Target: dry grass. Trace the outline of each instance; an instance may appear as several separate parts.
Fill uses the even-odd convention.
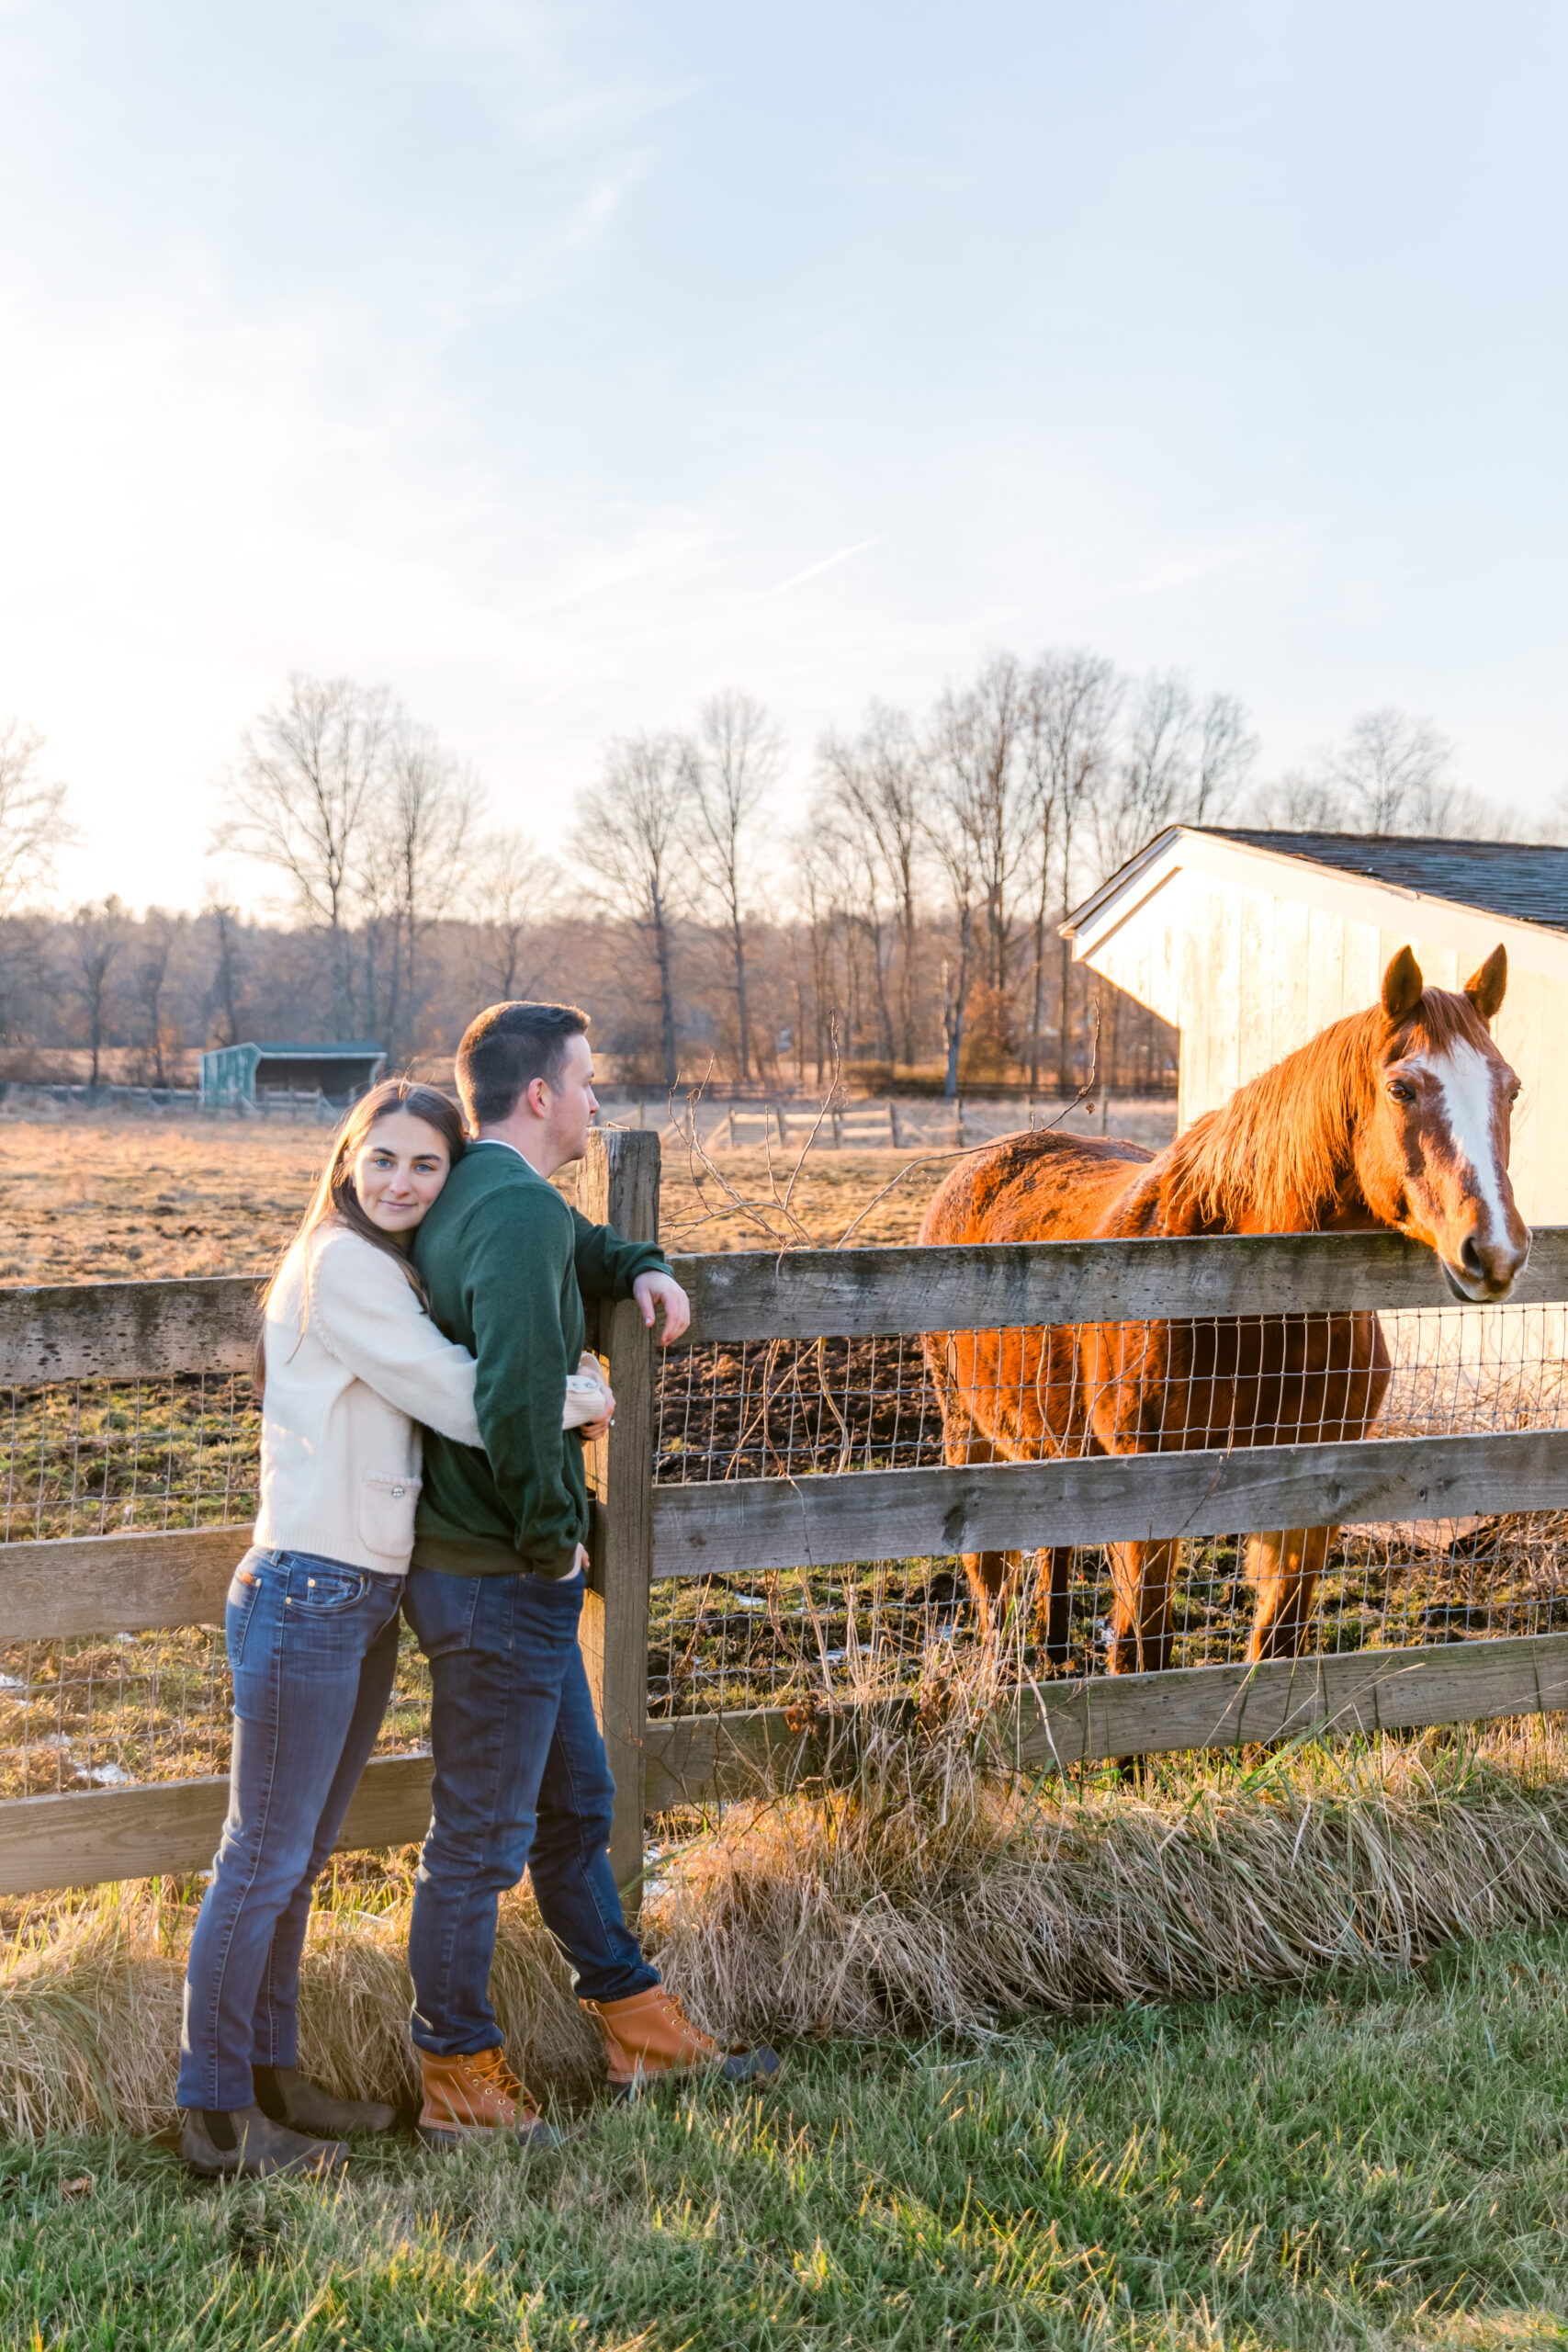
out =
[[[1024,2019],[1236,1992],[1297,1990],[1355,1969],[1408,1971],[1448,1942],[1568,1919],[1568,1737],[1561,1718],[1416,1739],[1319,1743],[1253,1762],[1194,1758],[1156,1769],[1140,1792],[1105,1771],[1086,1787],[1022,1787],[987,1746],[995,1699],[974,1675],[925,1687],[913,1724],[906,1709],[862,1713],[849,1784],[730,1808],[705,1834],[680,1821],[644,1908],[644,1938],[668,1980],[720,2037],[874,2041],[943,2031],[973,2044]],[[184,1952],[197,1890],[152,1883],[43,1902],[17,1918],[0,1973],[0,2138],[122,2126],[146,2133],[171,2120]],[[304,1975],[301,2063],[347,2096],[412,2095],[404,1959],[412,1854],[345,1865],[317,1907]],[[507,1905],[493,1989],[512,2050],[536,2086],[571,2106],[592,2092],[600,2069],[560,1962],[526,1902]]]
[[[1083,1792],[1031,1792],[972,1769],[973,1724],[925,1744],[891,1713],[863,1730],[859,1771],[852,1787],[736,1806],[715,1833],[673,1857],[654,1915],[662,1965],[720,2033],[867,2039],[939,2030],[980,2038],[1027,2014],[1296,1988],[1357,1966],[1404,1971],[1449,1942],[1568,1917],[1568,1752],[1561,1719],[1472,1734],[1324,1745],[1246,1766],[1200,1758],[1146,1770],[1143,1791],[1104,1772]]]
[[[201,1888],[149,1880],[45,1900],[17,1919],[0,1962],[0,2141],[119,2126],[143,2135],[172,2123],[185,1955]],[[300,2063],[314,2078],[344,2096],[413,2099],[417,2079],[407,2026],[411,1994],[405,1962],[412,1849],[378,1871],[366,1864],[328,1884],[313,1916],[302,1977]],[[561,1959],[527,1903],[506,1904],[491,1990],[509,2043],[540,2090],[571,2105],[590,2096],[604,2075],[596,2037],[581,2018]]]

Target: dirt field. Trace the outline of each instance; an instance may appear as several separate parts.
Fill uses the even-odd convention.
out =
[[[6,1204],[0,1236],[0,1283],[15,1284],[261,1272],[270,1265],[293,1231],[329,1140],[324,1128],[143,1121],[107,1116],[101,1119],[0,1123],[0,1193]],[[830,1243],[884,1187],[893,1187],[857,1230],[855,1239],[887,1243],[913,1239],[923,1206],[952,1159],[911,1162],[903,1153],[813,1152],[795,1187],[790,1208],[814,1241]],[[772,1195],[767,1156],[755,1150],[723,1154],[717,1178],[692,1169],[687,1153],[666,1147],[662,1221],[669,1246],[676,1250],[765,1248],[791,1228]],[[775,1160],[773,1181],[782,1195],[793,1162]],[[743,1210],[735,1196],[761,1204],[760,1214]]]

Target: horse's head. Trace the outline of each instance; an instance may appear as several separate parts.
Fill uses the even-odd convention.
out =
[[[1520,1081],[1493,1044],[1487,1025],[1505,1000],[1506,952],[1500,944],[1465,983],[1462,994],[1428,989],[1408,945],[1393,957],[1382,978],[1381,1023],[1374,1049],[1370,1114],[1359,1123],[1355,1147],[1356,1170],[1364,1194],[1377,1216],[1435,1250],[1450,1290],[1467,1303],[1506,1300],[1529,1255],[1529,1233],[1516,1205],[1508,1172],[1511,1112]]]

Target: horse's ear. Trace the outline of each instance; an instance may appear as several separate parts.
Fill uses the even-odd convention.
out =
[[[1410,946],[1406,944],[1391,960],[1383,975],[1381,992],[1382,1010],[1391,1023],[1399,1023],[1408,1017],[1420,1001],[1424,986],[1423,975]]]
[[[1505,1000],[1507,978],[1507,962],[1506,946],[1500,943],[1464,984],[1463,991],[1483,1021],[1491,1022],[1500,1009]]]

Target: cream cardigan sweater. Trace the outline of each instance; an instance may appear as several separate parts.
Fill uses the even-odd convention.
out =
[[[265,1371],[257,1546],[307,1552],[384,1574],[402,1576],[408,1568],[421,1484],[421,1422],[466,1445],[481,1443],[473,1405],[476,1361],[440,1334],[393,1258],[345,1227],[326,1224],[288,1252],[271,1293],[265,1327]]]

